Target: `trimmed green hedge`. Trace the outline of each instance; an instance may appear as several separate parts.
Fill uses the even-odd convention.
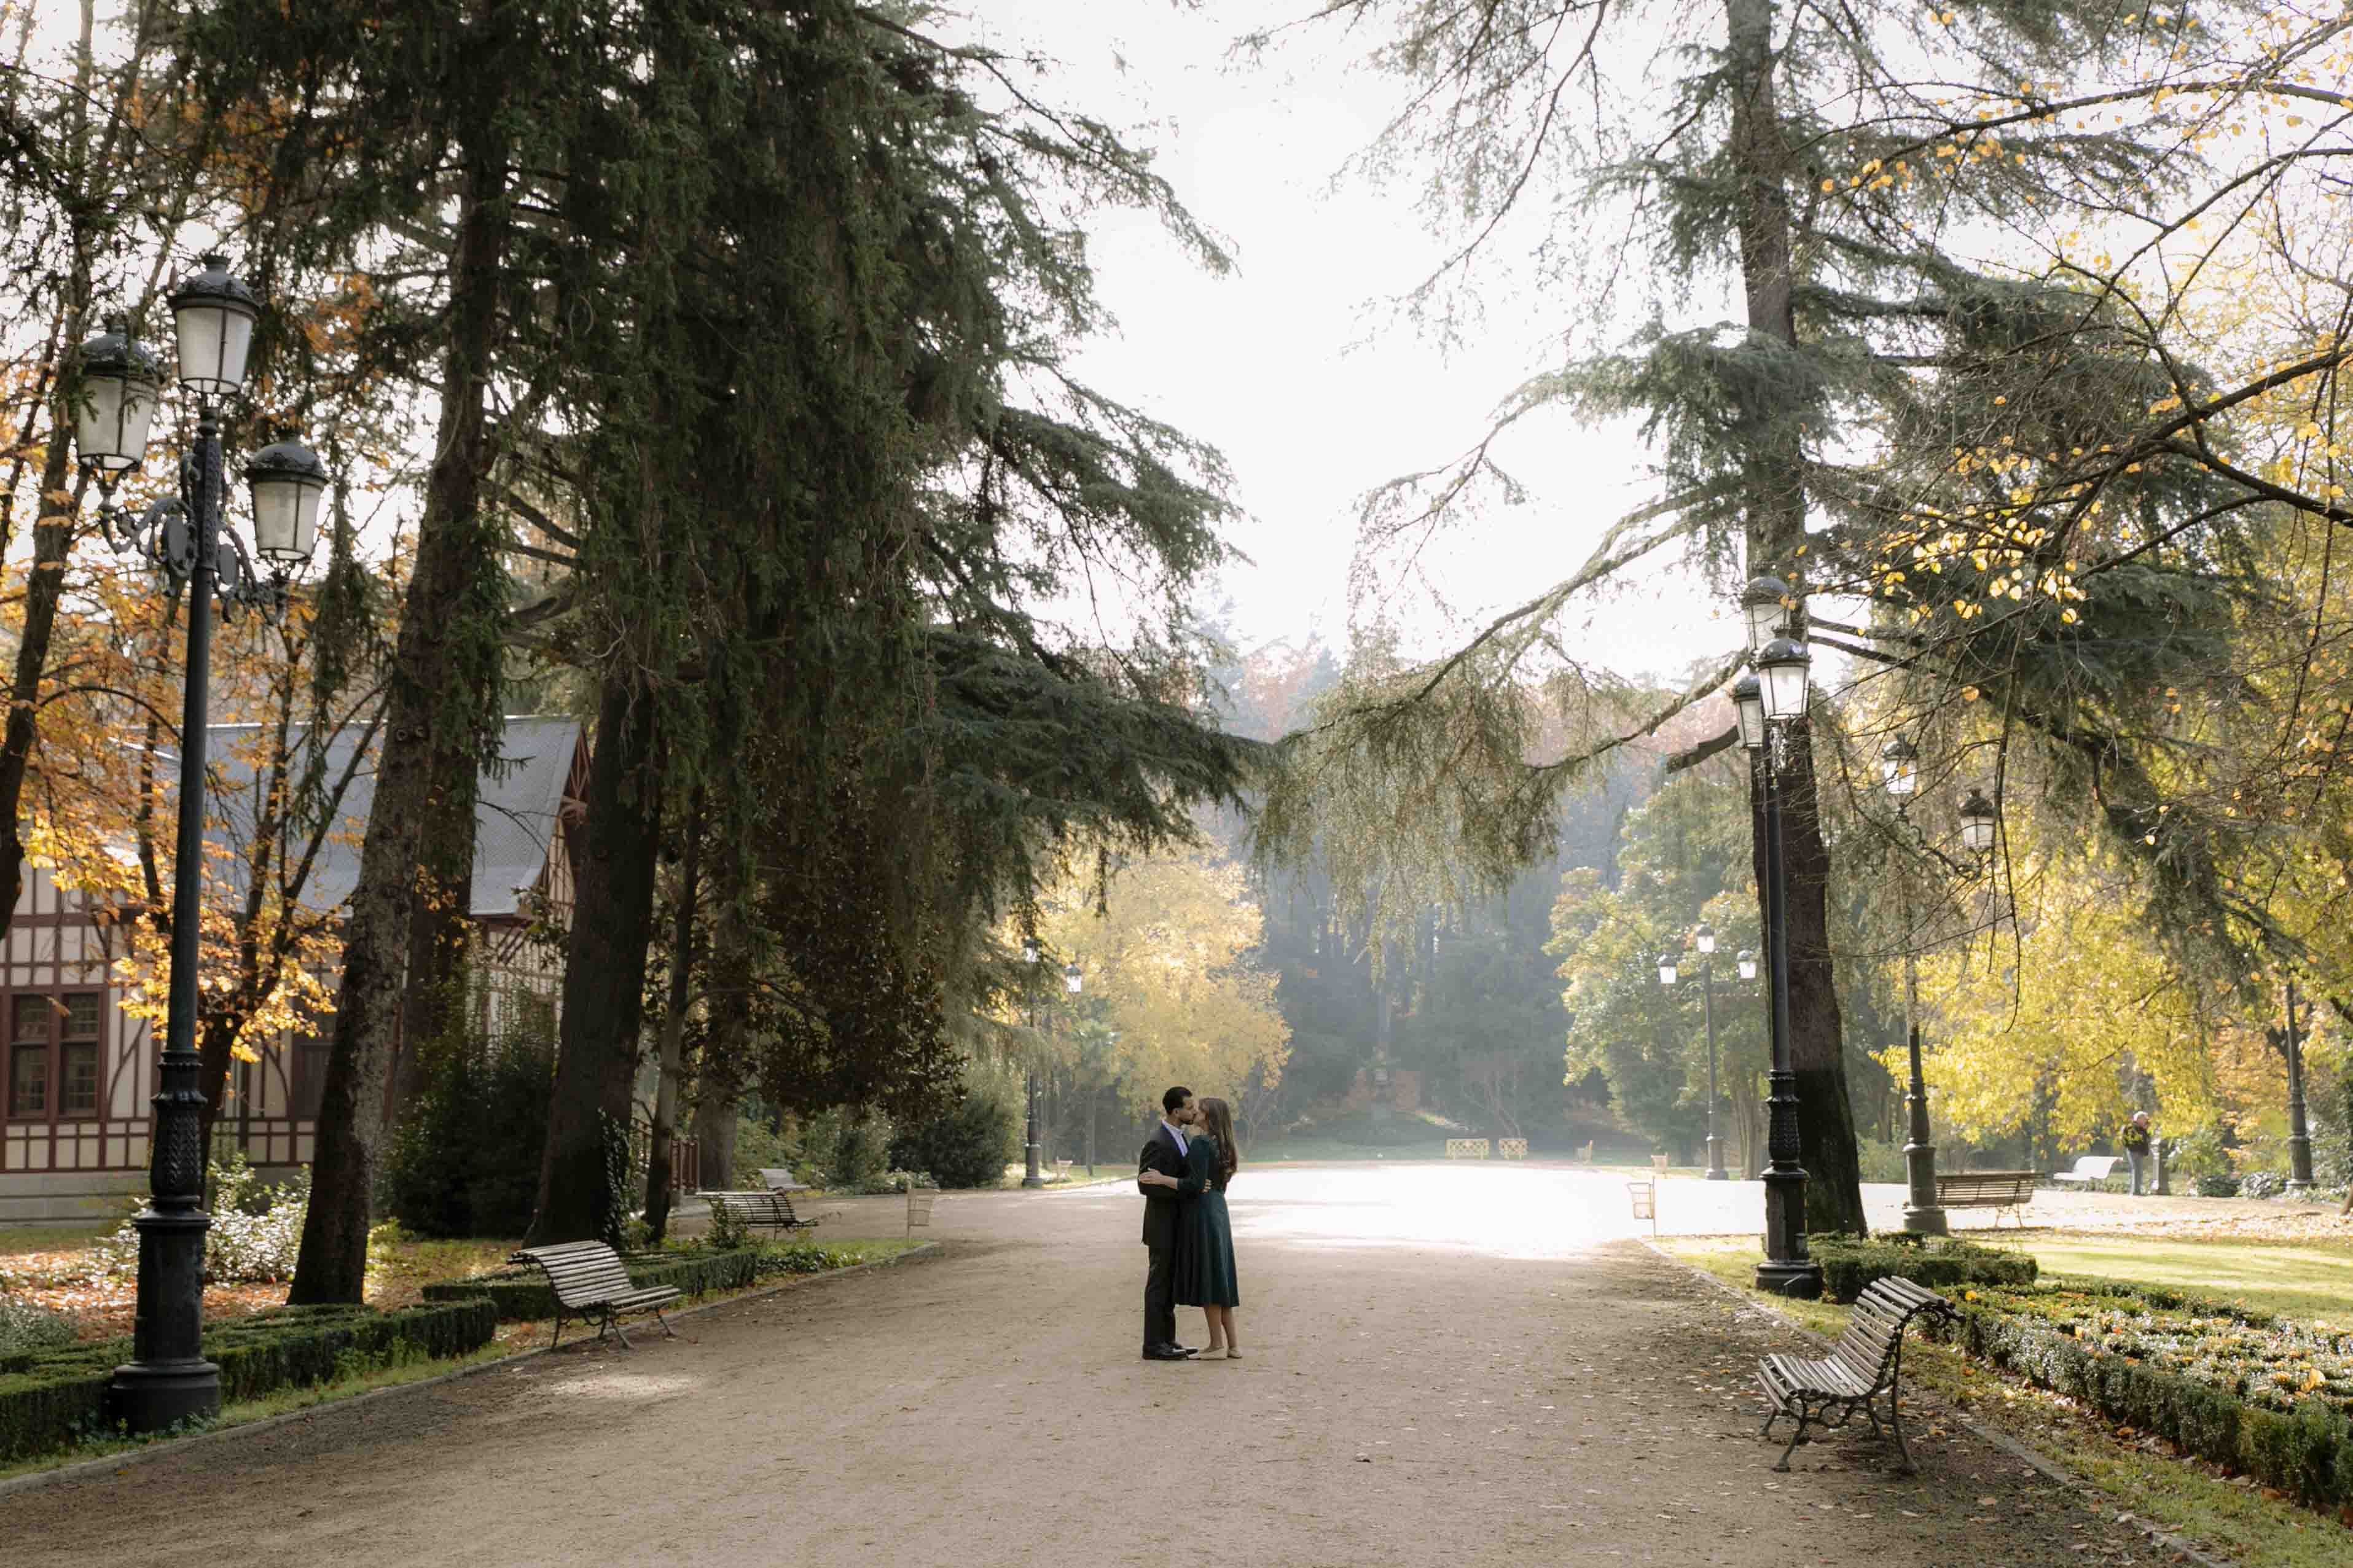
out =
[[[2000,1250],[1949,1238],[1925,1238],[1893,1233],[1878,1238],[1866,1239],[1838,1234],[1809,1236],[1809,1253],[1823,1268],[1825,1297],[1840,1303],[1851,1303],[1873,1281],[1889,1277],[1905,1279],[1934,1289],[1976,1284],[2016,1286],[2032,1285],[2038,1275],[2038,1261],[2030,1254]]]
[[[498,1320],[494,1303],[478,1297],[391,1312],[353,1306],[288,1307],[211,1324],[204,1334],[204,1354],[220,1366],[224,1404],[248,1400],[286,1388],[326,1383],[353,1371],[410,1360],[451,1358],[470,1352],[491,1341]],[[30,1457],[108,1430],[107,1390],[114,1367],[132,1358],[132,1340],[119,1338],[0,1357],[0,1461]]]
[[[2036,1384],[2083,1402],[2109,1419],[2166,1438],[2179,1449],[2251,1477],[2318,1509],[2353,1503],[2353,1335],[2310,1328],[2262,1311],[2158,1289],[2094,1280],[2070,1280],[2028,1289],[1963,1290],[1959,1322],[1932,1333]]]
[[[861,1259],[856,1250],[807,1242],[772,1244],[725,1250],[702,1249],[624,1255],[624,1268],[634,1286],[673,1286],[690,1297],[744,1289],[774,1276],[822,1273],[850,1266]],[[421,1293],[431,1301],[481,1295],[495,1302],[501,1321],[546,1319],[554,1316],[555,1300],[544,1275],[533,1265],[518,1265],[462,1279],[426,1285]]]

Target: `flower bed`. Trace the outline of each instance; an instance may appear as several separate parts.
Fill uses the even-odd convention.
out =
[[[696,1248],[624,1256],[624,1268],[633,1284],[640,1287],[672,1286],[691,1297],[748,1288],[772,1277],[823,1273],[865,1261],[867,1254],[860,1248],[797,1241],[727,1249]],[[556,1307],[545,1274],[527,1263],[456,1280],[426,1284],[420,1292],[427,1300],[454,1300],[480,1295],[495,1301],[501,1321],[552,1318]]]
[[[391,1313],[353,1306],[288,1307],[207,1327],[203,1353],[220,1367],[224,1403],[233,1403],[403,1362],[460,1356],[491,1342],[498,1315],[491,1300],[475,1297]],[[107,1388],[115,1366],[131,1359],[133,1346],[129,1339],[113,1339],[0,1356],[0,1462],[28,1457],[108,1431]]]
[[[1871,1240],[1831,1233],[1808,1237],[1808,1252],[1823,1268],[1825,1296],[1837,1302],[1852,1303],[1870,1284],[1883,1278],[1902,1278],[1935,1289],[1970,1284],[2028,1286],[2037,1279],[2038,1264],[2031,1254],[1995,1249],[1950,1238],[1926,1238],[1894,1233]]]
[[[1962,1319],[1936,1336],[1957,1342],[1971,1354],[2090,1405],[2111,1420],[2163,1436],[2183,1451],[2251,1476],[2315,1507],[2353,1503],[2353,1332],[2149,1287],[2074,1280],[2027,1289],[1984,1287],[1958,1291]]]

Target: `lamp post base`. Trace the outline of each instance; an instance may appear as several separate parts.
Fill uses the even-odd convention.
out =
[[[1710,1181],[1729,1181],[1729,1173],[1725,1165],[1721,1138],[1712,1134],[1707,1138],[1707,1167],[1704,1179]]]
[[[2290,1179],[2283,1189],[2287,1195],[2298,1195],[2310,1193],[2317,1187],[2316,1182]]]
[[[1935,1147],[1915,1133],[1915,1139],[1904,1149],[1907,1169],[1907,1201],[1904,1213],[1904,1229],[1910,1233],[1936,1236],[1950,1234],[1946,1212],[1936,1200]],[[1915,1117],[1925,1119],[1917,1110]]]
[[[1041,1172],[1037,1150],[1033,1147],[1027,1151],[1026,1171],[1020,1185],[1026,1189],[1041,1188],[1048,1184]]]
[[[1939,1206],[1915,1207],[1907,1205],[1904,1212],[1904,1230],[1908,1233],[1942,1237],[1949,1235],[1949,1226],[1946,1211]]]
[[[1767,1170],[1765,1176],[1767,1228],[1763,1240],[1765,1258],[1754,1273],[1757,1289],[1799,1299],[1816,1299],[1821,1294],[1823,1283],[1820,1266],[1807,1256],[1804,1222],[1807,1174],[1792,1163]]]
[[[135,1434],[171,1428],[192,1417],[216,1415],[222,1404],[219,1368],[202,1357],[201,1297],[205,1243],[210,1217],[201,1209],[163,1211],[151,1207],[133,1218],[141,1248],[134,1332],[134,1362],[117,1366],[110,1384],[110,1413]]]

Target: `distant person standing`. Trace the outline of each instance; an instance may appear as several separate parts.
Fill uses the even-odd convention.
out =
[[[2151,1152],[2152,1140],[2149,1112],[2140,1110],[2121,1130],[2119,1140],[2129,1163],[2131,1194],[2143,1195],[2143,1171]]]

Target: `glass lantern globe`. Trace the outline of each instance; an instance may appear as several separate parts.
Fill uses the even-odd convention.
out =
[[[75,409],[75,443],[80,463],[106,484],[143,462],[160,389],[160,365],[154,355],[131,337],[127,322],[118,318],[109,323],[109,331],[80,344],[78,358],[79,380]]]
[[[1752,950],[1742,950],[1737,955],[1736,961],[1740,978],[1745,981],[1754,980],[1757,976],[1757,956]]]
[[[330,478],[322,462],[302,444],[290,440],[270,445],[256,454],[246,471],[251,492],[256,549],[264,558],[281,567],[296,567],[310,560],[315,548],[320,506]]]
[[[1702,922],[1694,931],[1694,944],[1698,952],[1704,955],[1712,955],[1715,950],[1716,942],[1715,935],[1711,925]]]
[[[1757,658],[1757,671],[1761,684],[1765,717],[1771,721],[1789,721],[1804,716],[1807,706],[1810,655],[1803,645],[1785,637],[1768,643]]]
[[[1074,961],[1067,965],[1064,972],[1065,989],[1069,994],[1077,994],[1082,991],[1082,976],[1080,965]]]
[[[1732,692],[1742,745],[1752,751],[1761,749],[1766,742],[1766,725],[1761,684],[1754,674],[1744,674],[1733,686]]]
[[[1916,792],[1918,785],[1918,751],[1908,740],[1899,737],[1890,742],[1882,751],[1882,768],[1886,789],[1890,795],[1899,799],[1907,798]]]
[[[259,304],[244,283],[228,273],[227,258],[217,252],[205,256],[200,266],[169,298],[178,344],[178,376],[183,386],[206,397],[235,395],[245,382]]]
[[[1797,628],[1797,616],[1802,605],[1788,584],[1778,576],[1761,575],[1750,580],[1740,596],[1751,652],[1761,650],[1769,641],[1791,635]]]
[[[1675,984],[1678,976],[1677,960],[1671,954],[1663,954],[1659,958],[1657,966],[1661,984],[1672,986]]]
[[[1959,805],[1962,843],[1971,851],[1981,854],[1990,851],[1996,841],[2000,821],[1998,808],[1978,790],[1973,788]]]

